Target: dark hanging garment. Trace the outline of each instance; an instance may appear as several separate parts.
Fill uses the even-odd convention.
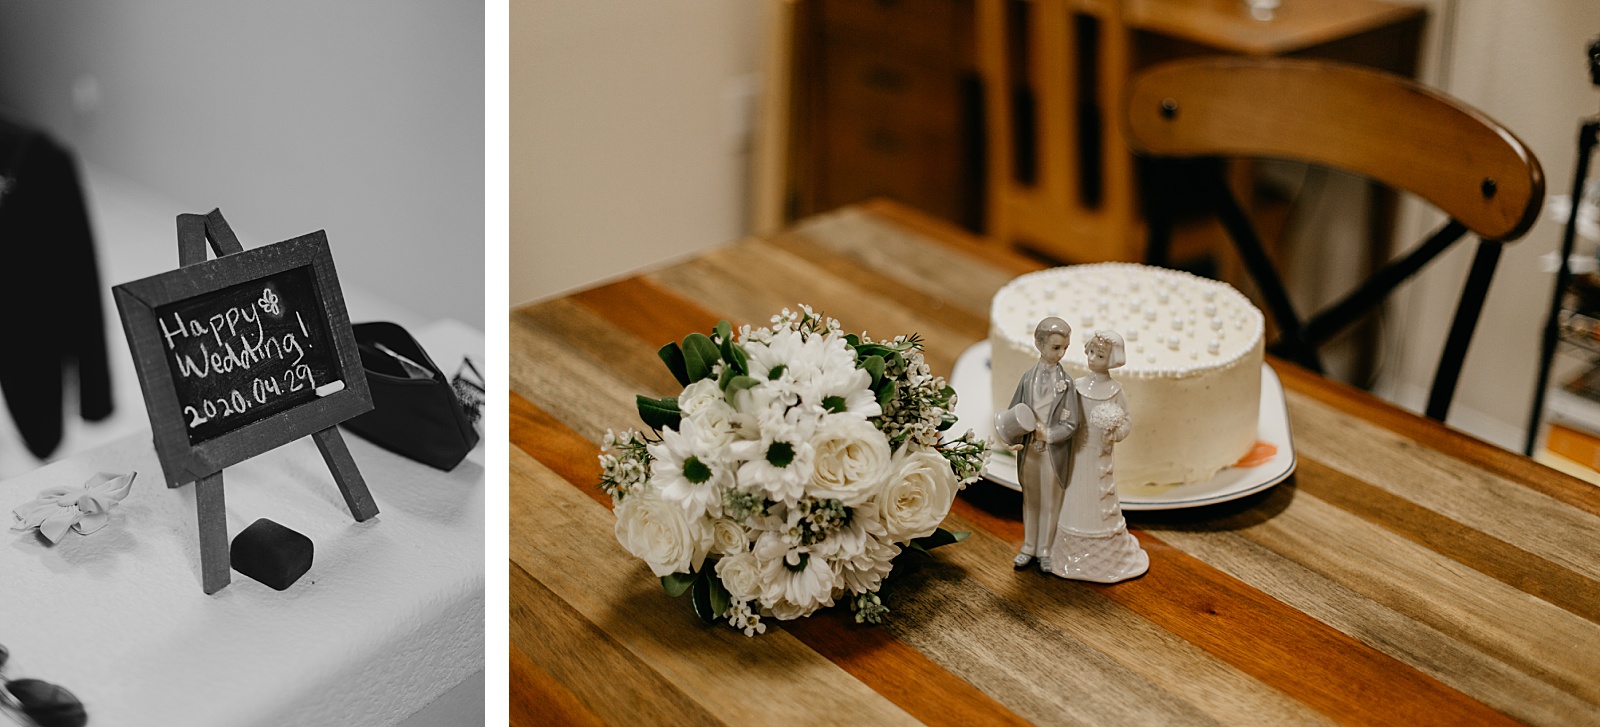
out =
[[[77,371],[80,415],[89,420],[103,420],[113,409],[101,301],[101,289],[87,210],[74,159],[68,151],[42,133],[0,120],[0,391],[29,451],[42,460],[54,452],[62,437],[64,380],[69,370]]]

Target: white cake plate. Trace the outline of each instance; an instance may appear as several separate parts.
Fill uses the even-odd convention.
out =
[[[1230,467],[1222,470],[1209,480],[1179,485],[1119,487],[1121,507],[1127,510],[1158,510],[1194,507],[1229,501],[1266,489],[1288,478],[1295,468],[1296,463],[1282,383],[1270,366],[1263,364],[1257,440],[1276,446],[1276,454],[1263,464],[1248,468]],[[992,432],[993,409],[990,382],[990,343],[983,341],[968,348],[957,360],[949,382],[959,395],[955,411],[958,420],[946,433],[954,436],[971,429],[985,437]],[[996,451],[983,472],[985,478],[1015,490],[1019,490],[1015,458],[1010,452]]]

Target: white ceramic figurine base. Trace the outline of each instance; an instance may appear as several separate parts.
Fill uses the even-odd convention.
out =
[[[1072,444],[1072,455],[1054,542],[1050,550],[1053,556],[1048,572],[1063,578],[1107,583],[1139,577],[1149,569],[1149,558],[1128,530],[1121,511],[1113,474],[1113,453],[1116,443],[1126,438],[1132,429],[1129,403],[1120,383],[1111,377],[1109,370],[1125,364],[1124,341],[1115,331],[1099,330],[1083,345],[1090,373],[1073,382],[1082,423]]]

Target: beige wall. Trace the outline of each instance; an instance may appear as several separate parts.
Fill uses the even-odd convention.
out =
[[[685,0],[677,2],[514,0],[511,7],[510,303],[528,302],[618,276],[737,238],[746,229],[745,210],[748,145],[741,132],[744,108],[754,101],[742,93],[755,78],[761,51],[763,3],[752,0]]]
[[[1532,3],[1515,0],[1474,0],[1451,3],[1455,18],[1452,39],[1441,49],[1442,71],[1433,81],[1507,126],[1532,149],[1544,167],[1548,194],[1566,194],[1570,188],[1579,119],[1600,112],[1600,95],[1590,83],[1583,54],[1588,40],[1600,33],[1600,4],[1589,0],[1550,0]],[[1466,361],[1449,423],[1507,447],[1520,451],[1535,380],[1539,342],[1554,276],[1540,271],[1536,259],[1559,248],[1562,223],[1541,217],[1528,235],[1505,250],[1477,334]],[[1472,254],[1464,245],[1411,286],[1391,325],[1390,351],[1396,351],[1378,391],[1416,409],[1422,407]],[[1414,212],[1402,222],[1411,240],[1419,239],[1438,217]]]
[[[133,2],[0,0],[0,104],[47,128],[76,148],[86,160],[188,206],[171,214],[221,207],[247,248],[326,228],[342,279],[431,318],[450,316],[482,328],[484,255],[484,8],[477,0],[140,0]]]

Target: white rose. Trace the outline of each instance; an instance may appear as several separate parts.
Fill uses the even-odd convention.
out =
[[[720,559],[715,566],[715,573],[735,601],[751,601],[759,598],[762,590],[762,569],[756,557],[751,552],[743,552]]]
[[[679,409],[683,414],[692,416],[710,403],[723,400],[723,394],[716,380],[707,378],[697,381],[687,386],[678,398]]]
[[[688,415],[687,419],[695,423],[696,438],[693,446],[697,451],[706,453],[708,459],[727,462],[730,455],[728,448],[733,444],[744,439],[746,434],[755,436],[753,417],[739,414],[723,400],[702,403],[692,415]]]
[[[749,539],[743,526],[728,518],[718,518],[712,522],[711,527],[713,544],[712,551],[720,554],[729,555],[746,552],[750,549]]]
[[[836,499],[851,507],[860,505],[877,494],[890,470],[891,454],[886,437],[867,420],[858,416],[837,414],[826,416],[811,439],[814,451],[812,472],[807,494],[813,497]]]
[[[712,543],[712,534],[703,519],[690,520],[680,505],[662,499],[654,493],[626,497],[617,505],[615,532],[618,541],[628,552],[646,562],[657,577],[677,573],[688,573],[700,567]]]
[[[876,502],[880,518],[892,541],[902,543],[932,534],[948,513],[958,489],[958,483],[947,460],[934,451],[908,446],[895,455],[894,468]]]

